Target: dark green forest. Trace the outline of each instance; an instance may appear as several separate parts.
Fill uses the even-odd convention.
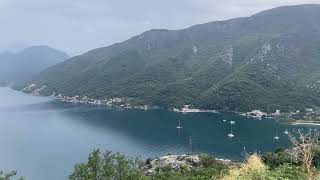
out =
[[[276,109],[287,111],[320,106],[320,20],[320,5],[301,5],[299,6],[281,7],[265,11],[246,18],[238,18],[225,21],[217,21],[193,26],[189,28],[180,30],[170,30],[156,29],[145,32],[124,42],[101,48],[96,49],[82,55],[74,57],[42,72],[24,85],[35,83],[40,87],[45,84],[47,88],[42,94],[49,95],[55,92],[65,95],[74,95],[89,96],[95,98],[108,98],[119,97],[132,98],[133,104],[162,106],[167,108],[174,107],[180,107],[187,103],[199,108],[208,109],[243,111],[258,109],[274,111]]]

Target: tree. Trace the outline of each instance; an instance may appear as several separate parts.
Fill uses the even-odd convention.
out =
[[[254,154],[252,155],[248,155],[246,161],[238,167],[239,166],[232,167],[229,171],[229,173],[225,175],[222,179],[223,180],[268,180],[273,178],[269,177],[269,172],[268,168],[263,162],[261,158],[258,154]]]
[[[122,180],[136,180],[145,179],[144,175],[140,169],[140,162],[136,160],[127,159],[124,155],[118,153],[112,154],[109,150],[102,154],[98,149],[89,154],[87,163],[81,163],[74,166],[74,170],[73,174],[69,176],[69,180],[107,180],[111,179]]]
[[[319,132],[314,130],[314,131],[310,129],[307,133],[303,133],[300,129],[294,132],[298,135],[297,136],[293,135],[290,132],[289,135],[288,133],[289,139],[293,145],[293,147],[290,153],[296,160],[300,160],[306,168],[307,169],[308,179],[312,180],[314,176],[313,169],[313,159],[316,151],[319,145]]]
[[[17,171],[12,171],[8,173],[6,173],[2,171],[0,171],[0,180],[10,180],[15,176],[17,175]],[[19,180],[23,180],[22,176],[21,178],[20,176]]]
[[[268,152],[262,155],[262,158],[263,162],[267,165],[272,169],[276,168],[282,165],[287,164],[297,165],[299,163],[292,163],[292,158],[289,153],[288,153],[284,150],[280,150],[282,151],[272,152]]]

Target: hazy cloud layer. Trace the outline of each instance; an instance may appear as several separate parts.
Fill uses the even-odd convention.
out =
[[[36,45],[45,44],[60,49],[64,50],[71,54],[78,54],[88,50],[118,42],[125,40],[146,30],[153,28],[180,29],[196,24],[210,21],[227,19],[242,16],[248,16],[263,10],[278,6],[300,4],[311,4],[320,3],[320,0],[163,0],[159,1],[149,0],[73,0],[0,0],[0,22],[1,26],[0,37],[0,51],[8,49],[18,49],[30,45]]]

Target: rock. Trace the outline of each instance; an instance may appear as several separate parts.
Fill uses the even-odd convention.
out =
[[[200,161],[200,157],[199,159],[198,155],[194,156],[190,156],[186,157],[186,160],[192,165],[198,165]]]
[[[165,168],[170,168],[174,171],[177,171],[181,169],[181,168],[185,168],[188,170],[190,170],[195,167],[199,165],[200,161],[200,159],[198,155],[187,155],[183,154],[185,155],[169,155],[154,159],[155,160],[149,160],[145,167],[144,167],[146,174],[152,174],[156,172],[156,171],[160,171]]]
[[[166,170],[178,171],[182,169],[189,170],[189,172],[192,168],[199,167],[203,166],[201,159],[199,155],[188,155],[185,154],[181,155],[166,155],[159,158],[157,158],[153,159],[149,158],[146,160],[146,164],[143,168],[144,171],[146,175],[151,175],[157,173],[155,172],[160,172]],[[237,163],[227,159],[223,159],[213,158],[219,163],[225,165],[238,165]]]

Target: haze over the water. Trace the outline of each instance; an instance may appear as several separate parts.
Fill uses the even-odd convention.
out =
[[[146,30],[155,28],[178,29],[184,28],[192,25],[217,20],[223,20],[236,17],[245,16],[249,16],[262,10],[269,9],[273,7],[300,4],[311,4],[320,3],[319,0],[231,0],[224,1],[220,0],[164,0],[160,1],[140,0],[135,1],[113,0],[36,0],[0,0],[0,21],[1,27],[0,40],[0,51],[11,50],[18,50],[31,45],[45,44],[65,51],[72,55],[79,54],[95,48],[109,45],[118,42],[123,41]]]

